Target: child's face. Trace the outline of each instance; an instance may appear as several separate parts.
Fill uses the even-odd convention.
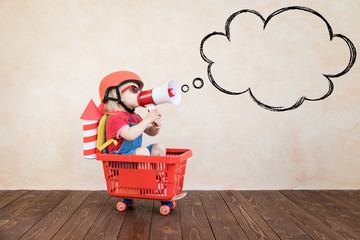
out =
[[[128,107],[133,108],[139,107],[138,100],[137,101],[138,96],[140,93],[139,87],[136,83],[132,82],[130,82],[125,84],[120,87],[121,98],[122,100]]]

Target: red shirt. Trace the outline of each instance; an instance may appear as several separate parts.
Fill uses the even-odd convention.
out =
[[[108,117],[106,124],[106,141],[112,138],[115,138],[118,142],[118,143],[115,147],[115,143],[111,143],[107,148],[108,153],[110,153],[116,150],[119,150],[124,140],[120,135],[122,131],[128,128],[129,128],[129,124],[128,117],[130,118],[130,122],[135,123],[141,122],[143,120],[142,119],[137,113],[131,114],[128,112],[116,111]],[[136,117],[137,115],[138,119]]]

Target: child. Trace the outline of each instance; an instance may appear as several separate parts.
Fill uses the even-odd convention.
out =
[[[150,136],[154,136],[158,134],[161,127],[161,121],[156,125],[152,123],[156,120],[160,120],[161,116],[157,108],[149,112],[143,120],[136,112],[135,114],[135,108],[139,107],[138,100],[138,96],[143,86],[142,80],[134,73],[127,71],[118,71],[108,75],[101,81],[99,89],[100,93],[100,97],[102,101],[104,109],[103,108],[104,113],[111,113],[106,122],[105,135],[107,141],[112,138],[117,140],[118,144],[111,143],[107,148],[107,152],[111,154],[140,155],[166,156],[166,149],[161,143],[152,144],[146,147],[142,147],[142,133],[144,132]]]

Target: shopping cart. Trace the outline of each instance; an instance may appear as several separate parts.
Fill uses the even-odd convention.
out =
[[[160,214],[167,215],[176,205],[175,201],[185,196],[186,192],[181,194],[186,167],[187,159],[193,155],[191,149],[167,149],[166,156],[151,156],[129,155],[103,154],[98,154],[96,159],[103,162],[103,168],[107,186],[107,190],[110,196],[119,197],[123,198],[123,201],[118,202],[117,207],[118,211],[125,211],[128,206],[132,206],[134,202],[133,198],[159,200],[161,201]]]

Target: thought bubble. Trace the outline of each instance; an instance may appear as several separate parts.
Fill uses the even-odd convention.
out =
[[[350,39],[341,34],[334,34],[331,26],[323,16],[314,10],[304,7],[295,6],[280,9],[272,13],[265,19],[257,11],[246,9],[236,12],[227,19],[225,26],[225,32],[214,32],[205,36],[201,42],[200,53],[203,60],[208,64],[207,71],[208,78],[212,85],[225,94],[234,95],[240,95],[248,92],[253,101],[265,109],[278,112],[296,109],[306,101],[317,101],[325,99],[333,92],[334,86],[332,79],[346,74],[354,64],[356,59],[356,50]]]

